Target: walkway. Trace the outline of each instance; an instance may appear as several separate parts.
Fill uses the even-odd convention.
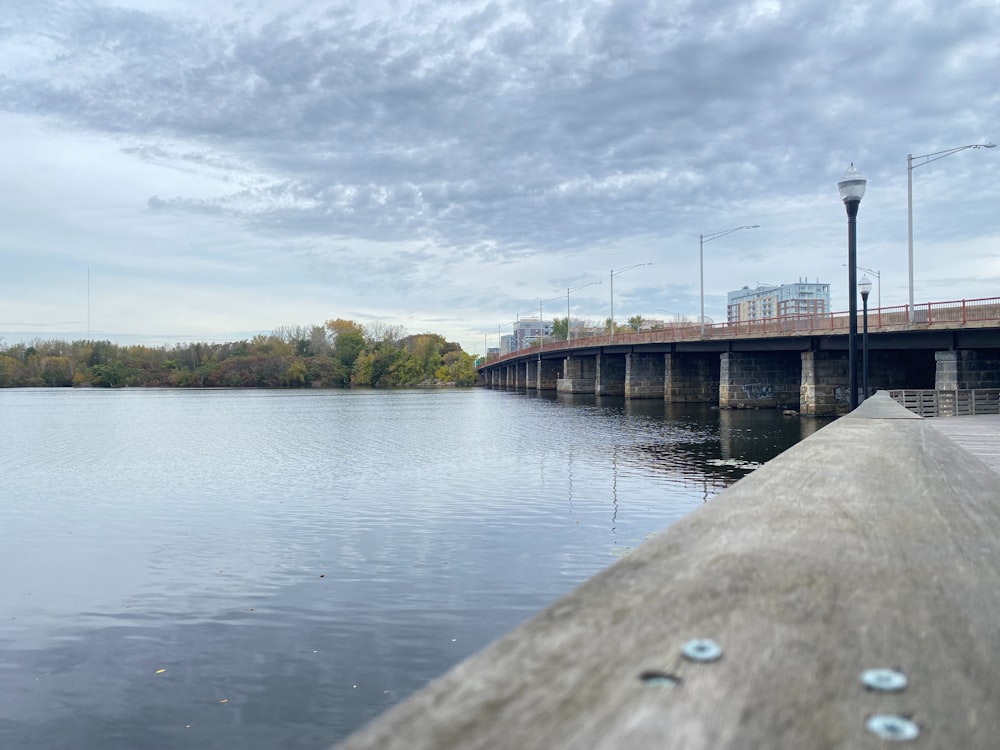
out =
[[[927,422],[992,468],[996,472],[1000,473],[1000,416],[993,415],[941,417],[928,418]],[[1000,487],[997,494],[1000,495]]]

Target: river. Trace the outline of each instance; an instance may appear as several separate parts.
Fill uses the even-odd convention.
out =
[[[480,389],[310,391],[17,389],[0,391],[0,745],[19,750],[320,749],[330,745],[542,608],[752,470],[826,423],[769,411],[720,411],[711,407],[583,396],[529,395]]]

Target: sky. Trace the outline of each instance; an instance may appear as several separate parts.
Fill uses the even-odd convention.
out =
[[[907,157],[1000,140],[1000,0],[857,0],[851,3],[773,0],[241,0],[0,0],[0,340],[88,338],[154,345],[237,340],[283,327],[320,325],[335,317],[401,326],[409,333],[436,332],[479,354],[518,318],[566,316],[602,323],[608,317],[699,318],[701,236],[753,224],[703,244],[705,315],[724,321],[727,292],[750,286],[818,280],[830,284],[833,310],[847,310],[847,216],[836,185],[852,162],[869,181],[858,217],[858,265],[868,269],[884,307],[908,302]],[[914,292],[916,303],[1000,296],[1000,149],[968,149],[913,169]]]

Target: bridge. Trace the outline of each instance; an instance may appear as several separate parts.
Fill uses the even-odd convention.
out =
[[[848,312],[705,325],[677,324],[650,331],[598,335],[547,343],[490,360],[478,368],[483,385],[495,388],[549,390],[636,399],[655,398],[673,402],[716,402],[720,408],[784,408],[819,417],[846,413],[849,407]],[[1000,388],[1000,297],[925,303],[915,306],[911,323],[908,306],[875,308],[868,313],[869,343],[868,394],[881,390],[955,390]],[[857,345],[861,350],[863,321],[859,314]]]

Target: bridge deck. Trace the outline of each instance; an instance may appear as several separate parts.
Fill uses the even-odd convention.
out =
[[[928,423],[976,456],[995,471],[1000,473],[1000,418],[996,415],[981,415],[979,416],[939,417],[927,419]]]

